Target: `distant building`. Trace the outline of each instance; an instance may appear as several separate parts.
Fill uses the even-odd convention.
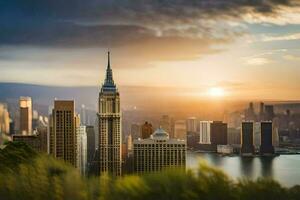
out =
[[[263,102],[260,103],[259,116],[259,121],[261,121],[265,120],[265,107]]]
[[[149,138],[153,131],[153,128],[151,123],[148,123],[147,121],[142,125],[141,130],[141,138],[144,139]]]
[[[162,128],[163,129],[168,133],[169,133],[170,138],[174,138],[174,131],[172,127],[172,119],[167,115],[163,115],[160,121],[160,125]]]
[[[254,137],[253,141],[255,149],[259,149],[259,148],[261,144],[260,140],[261,138],[261,123],[259,122],[255,122],[254,125],[254,133],[253,137]]]
[[[62,100],[54,100],[54,108],[52,114],[50,118],[49,129],[50,153],[56,158],[62,159],[76,167],[77,163],[77,136],[76,129],[79,125],[75,115],[75,105],[74,101]]]
[[[130,133],[127,137],[127,151],[129,151],[129,152],[133,150],[133,142],[131,134]]]
[[[245,120],[249,120],[247,121],[252,120],[256,120],[256,116],[255,115],[253,102],[250,102],[249,104],[249,108],[246,110],[245,115]]]
[[[77,136],[77,166],[80,171],[81,174],[84,175],[86,174],[87,168],[87,137],[86,126],[79,126],[76,128]]]
[[[272,105],[265,105],[265,119],[263,120],[272,121],[275,116],[274,111],[274,106]]]
[[[95,135],[94,126],[86,126],[87,140],[87,159],[88,165],[89,163],[90,165],[93,160],[94,155],[96,150],[95,137]]]
[[[130,133],[133,138],[133,139],[137,139],[141,137],[141,126],[139,124],[133,123],[135,124],[131,124],[130,131]]]
[[[47,153],[47,138],[44,132],[41,133],[28,135],[26,135],[16,134],[12,136],[12,140],[18,142],[22,142],[24,143],[33,149],[33,150],[44,153]]]
[[[253,136],[254,134],[254,123],[252,122],[242,122],[241,139],[241,143],[242,145],[241,150],[241,154],[244,155],[253,155],[255,153],[254,144]]]
[[[261,122],[261,139],[260,154],[266,155],[270,154],[274,154],[274,147],[272,143],[273,139],[272,138],[272,130],[273,132],[272,122],[268,121],[264,121],[266,122]]]
[[[175,120],[174,130],[175,128],[174,133],[174,138],[177,139],[186,140],[187,131],[186,126],[186,121],[184,120],[177,120],[176,122]]]
[[[10,122],[9,113],[6,105],[5,105],[1,103],[0,104],[0,133],[2,133],[9,134],[10,132]]]
[[[193,133],[196,133],[197,131],[197,118],[193,117],[191,117],[187,119],[186,122],[187,126],[186,124],[187,132]]]
[[[211,123],[210,132],[210,140],[212,145],[227,145],[227,124],[222,122],[223,121],[213,121],[213,123]]]
[[[22,135],[28,135],[32,134],[32,104],[31,97],[20,97],[19,101],[20,115],[20,128],[19,130]]]
[[[233,145],[241,145],[241,129],[235,128],[228,128],[228,144]]]
[[[83,125],[88,125],[87,120],[86,108],[84,104],[82,104],[80,110],[80,123]]]
[[[184,140],[170,139],[168,133],[163,130],[164,129],[159,128],[152,134],[150,138],[144,139],[134,140],[133,145],[134,143],[134,171],[138,173],[150,172],[154,172],[162,170],[168,168],[185,168],[186,156],[186,144]]]
[[[199,139],[199,143],[202,144],[211,144],[210,136],[211,132],[210,130],[212,121],[200,121],[199,124],[199,135],[200,135]]]

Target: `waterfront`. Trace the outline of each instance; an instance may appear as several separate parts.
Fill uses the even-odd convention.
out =
[[[235,157],[223,156],[212,153],[198,153],[189,151],[187,154],[187,167],[192,169],[196,169],[198,165],[200,159],[204,159],[209,164],[216,167],[220,168],[230,176],[234,178],[240,178],[247,177],[253,179],[260,177],[271,177],[278,181],[282,184],[286,186],[300,185],[300,155],[282,155],[275,157],[254,157],[254,158],[234,156]]]

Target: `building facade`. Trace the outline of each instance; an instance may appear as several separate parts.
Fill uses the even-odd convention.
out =
[[[273,154],[274,154],[274,147],[272,143],[273,139],[272,137],[273,135],[272,130],[273,132],[273,128],[272,123],[271,121],[263,121],[265,122],[261,122],[261,137],[260,154],[264,155]]]
[[[144,139],[149,138],[150,136],[153,132],[153,128],[151,123],[148,123],[147,121],[142,125],[141,130],[141,138]]]
[[[10,132],[10,122],[9,113],[6,105],[5,105],[1,103],[0,104],[0,133],[2,133],[9,134]]]
[[[163,115],[161,118],[159,123],[162,128],[168,133],[169,133],[169,137],[172,138],[174,138],[174,133],[172,125],[172,119],[167,115]]]
[[[150,138],[146,139],[142,139],[134,140],[133,145],[134,167],[134,171],[137,173],[153,172],[160,171],[164,169],[173,168],[180,168],[184,169],[186,162],[186,143],[184,140],[174,139],[170,139],[168,133],[161,128],[159,128],[152,134]]]
[[[242,145],[241,150],[241,154],[244,155],[252,155],[255,153],[254,142],[254,123],[249,121],[245,122],[242,122],[241,139],[241,143]]]
[[[95,135],[94,126],[86,126],[87,140],[87,160],[88,164],[92,164],[91,163],[93,160],[94,155],[96,150]]]
[[[130,134],[132,135],[133,139],[137,139],[141,137],[141,125],[137,124],[138,123],[133,123],[132,125],[131,123],[130,130]]]
[[[20,129],[19,127],[20,134],[24,135],[28,135],[32,134],[32,104],[31,97],[20,97],[19,101],[20,115]]]
[[[227,143],[227,124],[222,122],[223,121],[214,121],[211,124],[210,132],[211,132],[210,136],[211,144],[214,145],[227,145],[228,141]]]
[[[83,125],[76,127],[77,137],[77,166],[79,170],[82,175],[85,175],[87,171],[87,137],[86,126],[81,126]]]
[[[63,160],[71,164],[75,167],[77,167],[77,153],[78,149],[77,144],[77,134],[76,129],[79,125],[78,123],[79,121],[75,115],[75,105],[74,101],[64,100],[54,100],[54,108],[50,117],[49,129],[49,142],[50,140],[49,148],[49,152],[55,157]]]
[[[186,121],[184,120],[177,120],[175,121],[174,130],[174,138],[177,139],[186,140],[187,132],[186,125]]]
[[[121,163],[122,165],[121,150],[122,139],[121,130],[121,119],[120,100],[120,96],[117,88],[114,82],[113,77],[112,70],[110,64],[110,55],[108,51],[108,63],[106,71],[106,77],[103,85],[99,94],[98,114],[99,144],[99,171],[100,175],[104,173],[110,174],[114,176],[121,176]]]
[[[210,131],[211,123],[213,122],[209,121],[200,121],[199,124],[199,143],[202,144],[211,144],[210,135]]]
[[[197,118],[193,117],[191,117],[186,120],[187,126],[187,132],[189,133],[193,133],[197,132]]]

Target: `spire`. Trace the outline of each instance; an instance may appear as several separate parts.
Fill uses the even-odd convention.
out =
[[[106,91],[107,89],[110,90],[115,90],[116,88],[115,84],[114,83],[112,71],[110,64],[110,54],[109,50],[107,54],[108,58],[107,56],[108,61],[107,62],[106,75],[105,80],[103,86],[103,87]]]
[[[112,68],[110,66],[110,51],[108,51],[108,60],[107,69],[108,69]]]

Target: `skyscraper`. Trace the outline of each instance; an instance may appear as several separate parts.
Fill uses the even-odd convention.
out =
[[[86,174],[87,162],[87,137],[86,126],[81,126],[83,125],[76,127],[77,137],[77,166],[80,171],[81,174],[84,175]]]
[[[133,123],[132,125],[131,123],[130,130],[130,134],[132,135],[133,139],[137,139],[141,137],[141,126],[139,124]]]
[[[255,123],[247,121],[249,122],[242,122],[241,139],[241,143],[242,145],[241,150],[241,154],[244,155],[253,155],[254,153],[254,124]]]
[[[199,134],[200,135],[199,142],[201,144],[211,144],[210,138],[211,130],[210,132],[210,127],[212,122],[210,121],[200,121],[200,125]]]
[[[93,160],[94,155],[96,150],[95,137],[95,135],[94,126],[86,126],[87,138],[87,161],[89,165],[90,165]]]
[[[0,104],[0,133],[4,133],[8,134],[10,131],[10,122],[9,113],[6,105],[5,105],[1,103]]]
[[[149,138],[150,136],[153,132],[153,128],[151,123],[148,123],[147,121],[142,125],[141,130],[141,138],[144,139]]]
[[[186,122],[187,124],[187,132],[189,133],[193,133],[197,132],[197,118],[193,117],[189,117],[191,118],[188,118]]]
[[[179,139],[186,140],[187,131],[186,126],[186,121],[184,120],[177,120],[175,121],[174,130],[174,138]]]
[[[28,135],[32,134],[32,104],[31,97],[20,97],[19,103],[20,109],[20,133],[23,135]]]
[[[74,107],[75,109],[74,101],[64,100],[56,100],[54,103],[54,109],[53,109],[49,125],[50,149],[50,154],[54,155],[55,158],[58,158],[70,163],[75,167],[77,166],[77,138],[76,129],[79,125],[79,119],[75,116],[75,112]]]
[[[261,122],[261,139],[260,154],[266,154],[266,155],[270,154],[274,154],[274,147],[272,143],[273,139],[272,138],[273,133],[272,135],[273,128],[272,123],[271,121],[264,121],[266,122]]]
[[[169,135],[172,139],[174,136],[174,134],[172,128],[172,119],[167,115],[163,115],[160,120],[160,125],[162,128],[163,129],[168,133],[169,133]]]
[[[270,121],[272,121],[275,116],[274,111],[274,106],[272,105],[265,105],[265,120]]]
[[[227,143],[227,124],[222,122],[223,121],[214,121],[211,124],[210,132],[211,132],[210,136],[210,140],[212,145],[226,145]]]
[[[98,114],[99,142],[99,168],[100,175],[104,173],[108,173],[114,176],[121,176],[121,165],[122,161],[121,154],[121,146],[122,142],[121,131],[121,121],[120,98],[119,93],[117,88],[114,82],[113,77],[112,70],[110,64],[110,54],[108,51],[108,63],[106,71],[106,77],[103,85],[99,94]]]

